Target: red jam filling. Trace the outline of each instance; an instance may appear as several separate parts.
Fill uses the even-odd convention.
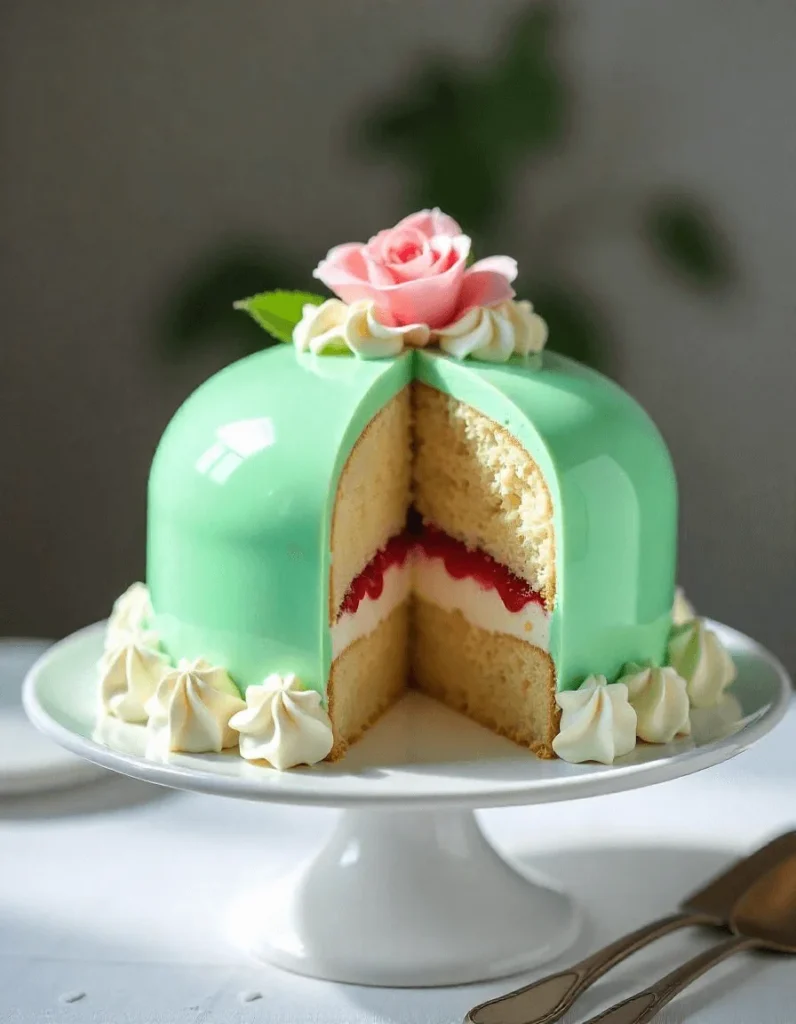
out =
[[[384,585],[384,575],[391,566],[404,564],[414,548],[420,548],[427,558],[439,558],[443,560],[446,570],[453,579],[473,578],[485,590],[496,589],[507,610],[514,613],[519,612],[529,603],[536,603],[544,607],[543,598],[531,586],[489,555],[478,549],[470,549],[441,530],[425,523],[417,536],[405,532],[391,539],[354,580],[347,591],[339,614],[354,613],[365,596],[375,599],[381,595]]]
[[[424,524],[418,543],[428,558],[441,558],[449,575],[454,579],[473,578],[484,590],[495,588],[507,610],[514,613],[519,612],[529,603],[537,603],[544,608],[543,598],[531,586],[485,552],[479,549],[468,549],[464,544],[431,525]]]
[[[365,568],[352,582],[342,603],[339,615],[355,612],[363,599],[367,596],[374,600],[382,595],[384,584],[384,575],[391,566],[404,565],[415,545],[414,539],[409,533],[405,532],[390,539],[385,547],[379,551]]]

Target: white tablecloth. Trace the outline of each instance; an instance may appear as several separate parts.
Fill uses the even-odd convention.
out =
[[[287,809],[171,792],[110,775],[101,782],[68,793],[0,800],[0,1020],[4,1024],[56,1022],[95,1024],[231,1024],[258,1022],[281,1024],[458,1024],[469,1006],[536,976],[452,989],[420,990],[367,989],[306,979],[248,962],[223,933],[227,900],[251,879],[278,872],[315,847],[335,818],[332,811]],[[569,887],[588,911],[588,925],[577,946],[561,959],[561,966],[636,925],[672,910],[680,897],[705,880],[733,856],[796,824],[796,711],[792,708],[784,722],[755,748],[723,766],[692,777],[625,794],[553,806],[484,812],[481,823],[497,846]],[[710,1024],[793,1024],[796,1020],[796,961],[748,953],[715,970],[660,1015],[661,1024],[692,1020]],[[583,998],[579,1019],[666,971],[710,941],[704,933],[675,934],[607,977],[593,994]]]

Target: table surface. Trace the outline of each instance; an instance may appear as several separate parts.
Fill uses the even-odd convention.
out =
[[[336,812],[274,807],[169,791],[108,773],[101,781],[73,791],[0,800],[0,1023],[5,1024],[243,1024],[459,1024],[467,1008],[549,971],[551,965],[508,981],[436,990],[395,990],[355,987],[302,978],[249,962],[224,935],[224,911],[229,899],[251,880],[280,872],[317,847],[321,834],[332,826]],[[633,792],[562,804],[484,812],[480,822],[497,847],[521,863],[537,868],[569,889],[587,910],[587,926],[576,947],[557,963],[561,967],[633,927],[671,911],[680,899],[735,857],[776,833],[796,826],[796,708],[791,708],[782,724],[754,748],[726,764],[697,775]],[[688,1020],[711,1024],[792,1024],[796,1016],[796,965],[781,957],[745,953],[713,971],[657,1017],[664,1024]],[[668,938],[607,976],[566,1020],[574,1023],[663,973],[710,943],[710,935],[693,931]]]

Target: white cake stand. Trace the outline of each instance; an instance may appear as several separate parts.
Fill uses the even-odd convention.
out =
[[[229,910],[229,934],[257,957],[296,972],[344,982],[393,986],[449,985],[496,978],[522,971],[556,957],[573,942],[580,928],[580,913],[565,894],[507,863],[485,840],[473,814],[475,808],[550,802],[594,796],[659,783],[712,766],[739,753],[770,730],[786,712],[791,684],[783,667],[758,644],[734,630],[713,623],[737,664],[739,677],[719,708],[693,714],[693,737],[664,747],[643,745],[612,767],[541,761],[433,701],[411,693],[355,745],[343,762],[281,773],[247,763],[236,754],[175,756],[166,764],[144,758],[144,727],[97,721],[94,667],[101,651],[103,623],[70,636],[43,655],[30,672],[24,686],[24,706],[35,725],[74,753],[129,776],[171,787],[251,800],[344,808],[338,826],[319,853],[280,880],[250,878],[251,867],[237,877],[242,892]],[[271,834],[263,843],[280,841]]]

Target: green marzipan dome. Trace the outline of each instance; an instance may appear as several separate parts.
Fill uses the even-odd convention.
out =
[[[418,379],[469,404],[506,428],[530,452],[545,476],[554,504],[557,594],[551,625],[551,650],[561,687],[575,686],[589,672],[615,677],[627,661],[662,661],[670,624],[676,556],[676,483],[666,446],[646,413],[615,382],[560,356],[546,352],[533,366],[518,360],[503,364],[455,361],[435,351],[406,351],[395,359],[366,361],[349,357],[299,355],[287,344],[247,357],[211,378],[186,401],[165,431],[153,462],[149,487],[148,581],[159,631],[172,658],[201,656],[226,667],[242,690],[272,672],[296,672],[306,684],[324,690],[332,654],[327,618],[330,517],[339,476],[349,452],[369,420],[412,379]]]

